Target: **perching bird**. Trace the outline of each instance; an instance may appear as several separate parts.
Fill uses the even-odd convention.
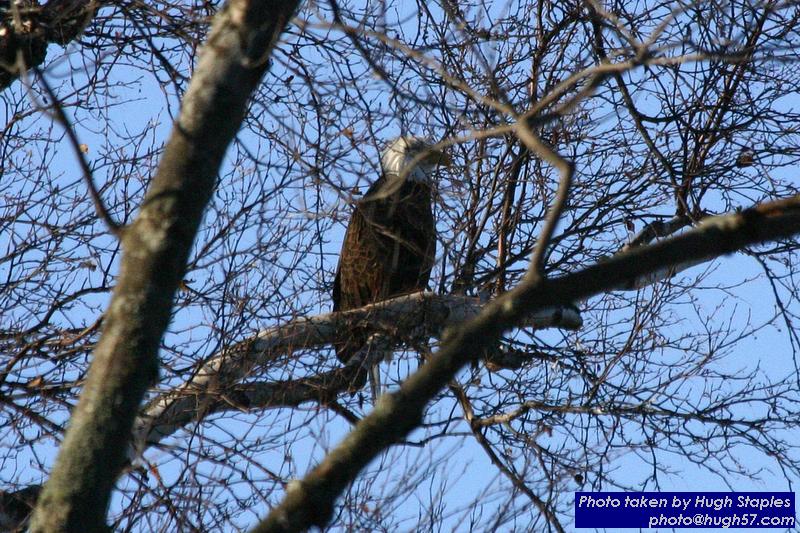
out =
[[[343,243],[333,289],[333,311],[345,311],[426,288],[435,258],[436,233],[432,207],[431,179],[437,164],[449,162],[446,155],[420,138],[402,137],[393,141],[381,155],[382,175],[355,206]],[[347,341],[336,345],[336,355],[345,364],[367,343],[369,332],[354,330]],[[373,398],[380,393],[379,375],[375,364],[370,374]]]

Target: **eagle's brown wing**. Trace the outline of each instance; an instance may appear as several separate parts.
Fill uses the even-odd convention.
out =
[[[360,307],[378,301],[385,283],[384,268],[380,261],[388,254],[384,245],[371,224],[367,223],[361,210],[357,207],[354,211],[344,239],[333,291],[333,311],[344,311]],[[366,343],[366,334],[354,329],[345,343],[336,344],[336,352],[339,360],[346,362]]]
[[[384,269],[381,261],[387,254],[386,247],[371,225],[367,223],[358,206],[354,211],[345,235],[340,256],[338,269],[334,285],[333,301],[335,311],[342,311],[356,308],[375,302],[380,293],[384,283]]]
[[[387,198],[376,200],[364,199],[356,206],[345,236],[333,289],[334,311],[343,311],[363,306],[409,292],[424,289],[429,279],[435,255],[435,230],[431,208],[430,189],[417,184],[409,184]],[[345,362],[366,342],[366,333],[354,330],[349,341],[336,346],[338,358]]]
[[[388,214],[385,220],[380,220],[380,216],[376,216],[376,223],[389,251],[385,267],[386,284],[384,293],[380,299],[384,299],[407,293],[425,289],[429,280],[435,257],[435,226],[431,206],[430,188],[417,184],[407,183],[394,198],[388,199],[385,208],[378,211]]]

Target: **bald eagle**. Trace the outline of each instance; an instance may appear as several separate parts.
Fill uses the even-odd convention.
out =
[[[402,137],[393,141],[381,155],[382,175],[356,204],[344,238],[333,288],[333,311],[345,311],[426,288],[435,258],[436,233],[432,207],[431,176],[437,164],[449,162],[447,156],[420,138]],[[355,329],[347,341],[335,345],[337,358],[345,364],[366,344],[369,332]],[[370,374],[374,397],[380,391],[377,370]]]

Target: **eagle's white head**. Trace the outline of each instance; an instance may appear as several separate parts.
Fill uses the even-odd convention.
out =
[[[438,164],[449,164],[449,157],[443,152],[435,148],[434,145],[424,139],[416,137],[399,137],[390,143],[381,155],[381,163],[384,174],[422,183],[430,184],[432,174]]]

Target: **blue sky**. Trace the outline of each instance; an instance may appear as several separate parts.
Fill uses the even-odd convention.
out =
[[[244,130],[220,174],[220,189],[210,207],[199,243],[210,243],[215,232],[245,206],[278,191],[237,222],[243,233],[218,240],[209,254],[195,253],[196,266],[186,277],[197,290],[224,284],[224,302],[205,303],[179,295],[175,317],[165,341],[164,359],[172,366],[162,373],[173,384],[181,370],[227,341],[227,330],[240,335],[299,316],[331,310],[325,284],[330,284],[355,185],[363,192],[376,175],[378,149],[400,132],[437,136],[444,128],[427,123],[430,111],[400,113],[407,101],[389,98],[387,85],[370,74],[370,68],[354,53],[337,63],[308,45],[299,58],[280,50],[263,87],[265,96],[281,95],[285,100],[254,106],[250,119],[259,123]],[[65,98],[79,138],[88,148],[88,158],[109,202],[126,194],[139,198],[157,163],[156,152],[134,167],[117,162],[159,147],[166,137],[179,102],[173,86],[156,81],[144,56],[120,66],[112,46],[94,58],[80,59],[80,45],[72,44],[68,60],[57,60],[46,68],[48,79]],[[310,406],[301,409],[230,415],[177,434],[170,451],[149,451],[146,458],[156,464],[161,480],[152,475],[147,485],[160,491],[172,483],[193,483],[222,495],[249,498],[253,492],[245,477],[268,480],[267,471],[286,478],[301,476],[344,436],[349,426],[340,418]],[[422,447],[397,447],[369,469],[382,472],[361,494],[378,496],[410,478],[424,465],[437,465],[437,476],[418,485],[411,498],[393,504],[401,526],[412,530],[421,509],[435,508],[442,485],[447,489],[445,530],[458,524],[474,510],[460,509],[485,492],[486,514],[502,505],[508,487],[470,436],[454,436]],[[670,281],[639,292],[643,309],[654,294],[679,294],[668,310],[674,321],[659,333],[680,338],[683,331],[701,331],[708,325],[742,331],[775,318],[775,302],[754,258],[738,254],[687,270]],[[616,472],[621,485],[649,490],[794,490],[795,474],[783,472],[772,459],[739,444],[716,475],[677,448],[654,452],[643,448],[614,450],[606,467]],[[718,363],[721,370],[755,370],[768,383],[795,374],[796,368],[785,328],[777,321],[739,340]],[[332,123],[316,122],[314,115],[296,115],[302,103],[314,96],[298,73],[300,59],[320,85],[350,68],[375,116],[347,115],[347,104],[325,115],[337,118]],[[63,278],[67,286],[95,286],[113,279],[118,259],[113,239],[99,234],[64,245],[73,266],[92,259],[98,268],[77,268]],[[63,139],[52,144],[36,143],[28,156],[15,154],[15,163],[22,165],[26,157],[49,167],[48,183],[60,185],[58,194],[84,196],[74,156]],[[450,171],[442,174],[442,200],[437,209],[441,232],[456,241],[451,224],[457,218],[463,177]],[[719,390],[743,384],[700,374],[682,382],[677,398],[701,404],[712,400]],[[592,320],[614,319],[618,335],[625,335],[635,312],[613,296],[586,301]],[[87,326],[107,304],[108,293],[84,296],[80,304],[55,317],[61,325]],[[0,465],[2,478],[38,482],[43,477],[29,450]],[[207,459],[200,470],[212,479],[227,476],[242,483],[227,488],[200,477],[187,477],[184,464],[198,449],[207,445],[209,456],[225,456],[228,466]],[[602,354],[601,342],[588,333],[538,333],[538,339]],[[538,444],[558,449],[599,435],[572,435],[567,426],[555,428],[554,437],[539,436]],[[3,188],[20,192],[29,188],[42,201],[54,193],[20,178],[25,172],[5,172]],[[276,492],[249,502],[252,511],[235,520],[238,526],[252,525],[281,494]],[[416,367],[416,359],[406,355],[383,367],[389,382],[403,378]],[[558,488],[563,491],[623,488],[596,484],[590,471],[582,488],[565,472]],[[79,213],[91,217],[92,207],[84,197],[71,212],[51,212],[49,222],[62,223]],[[402,21],[403,39],[412,44],[418,31],[408,13],[390,12],[389,16]],[[236,329],[237,300],[248,299],[248,316],[265,318]],[[695,355],[683,350],[660,350],[652,357],[677,360],[685,356],[702,357],[709,346],[698,346]],[[436,404],[428,417],[432,421],[450,416],[454,402],[447,397]],[[49,118],[39,114],[26,118],[21,129],[49,131]],[[37,440],[34,449],[46,466],[52,461],[54,441]],[[411,70],[399,85],[414,95],[426,94]],[[675,474],[648,481],[652,457]],[[285,251],[277,244],[255,259],[250,247],[277,236]],[[308,163],[318,157],[331,171],[312,181]],[[0,232],[0,250],[12,250],[24,236]],[[617,124],[596,109],[596,130],[613,131]],[[6,101],[29,102],[19,83],[5,93]],[[532,508],[508,528],[524,529],[538,515]],[[740,464],[761,471],[759,476],[735,476],[730,470]],[[117,492],[111,514],[124,510],[131,502]],[[521,454],[510,462],[519,469],[530,468],[531,455]],[[41,369],[35,365],[15,377],[22,382],[35,377]],[[483,372],[483,382],[516,378],[509,370],[492,377]],[[351,127],[368,142],[351,143],[343,132]],[[569,389],[546,391],[550,400],[564,399]],[[279,157],[293,148],[301,155],[302,163]],[[625,234],[618,228],[604,236],[624,244]],[[639,441],[637,424],[628,421],[626,429],[633,441]],[[243,443],[228,455],[217,441]],[[304,360],[332,364],[318,353],[307,353]],[[463,422],[453,422],[451,431],[464,434],[469,430]],[[560,371],[557,365],[541,374],[556,381]],[[108,85],[96,90],[84,88],[100,77]],[[515,4],[496,4],[497,14],[514,10]],[[172,58],[187,71],[191,56]],[[227,273],[244,271],[245,276],[227,282]],[[411,435],[413,442],[435,431],[429,429]],[[526,509],[531,504],[518,496],[513,505]],[[285,368],[271,370],[269,377],[285,377]],[[9,275],[9,265],[0,263],[0,279]],[[791,179],[794,168],[772,171]],[[21,307],[14,319],[25,320],[29,310]],[[9,105],[0,114],[7,121],[14,110]],[[465,383],[472,377],[467,369],[458,378]],[[229,260],[216,261],[227,252],[237,252]],[[528,332],[516,332],[517,339],[530,339]],[[257,310],[259,298],[265,302],[263,315]],[[283,270],[296,268],[294,276],[283,275]],[[483,47],[491,61],[492,46]],[[127,209],[117,204],[117,215]],[[253,462],[242,459],[251,452]],[[102,234],[99,222],[92,227]]]

